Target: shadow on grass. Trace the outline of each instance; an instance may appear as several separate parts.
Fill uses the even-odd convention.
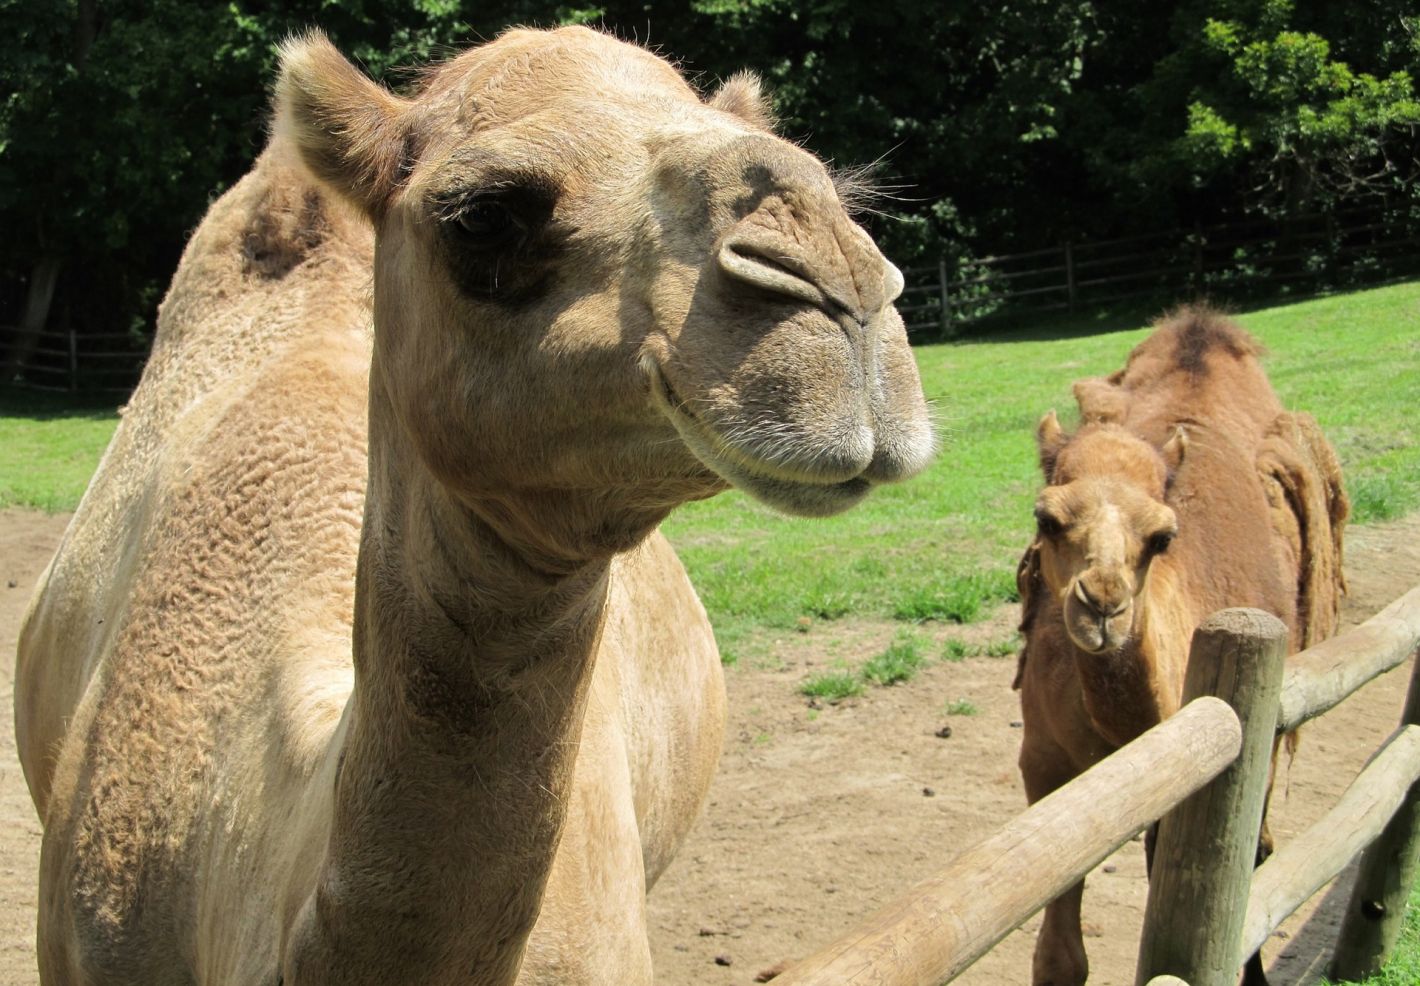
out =
[[[40,421],[73,419],[106,420],[114,418],[124,399],[123,395],[109,392],[97,393],[66,393],[34,390],[12,386],[0,386],[0,417],[17,418]]]

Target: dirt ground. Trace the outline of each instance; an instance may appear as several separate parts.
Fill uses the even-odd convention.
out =
[[[883,649],[898,627],[842,621],[816,625],[777,644],[771,657],[728,670],[731,712],[724,755],[707,810],[682,851],[650,896],[650,920],[657,981],[668,986],[744,986],[761,969],[825,944],[1025,808],[1015,760],[1020,737],[1013,657],[931,663],[915,680],[832,707],[811,710],[796,689],[805,676],[840,659],[854,663]],[[15,638],[33,586],[62,535],[67,518],[0,511],[0,790],[0,985],[31,986],[36,980],[33,949],[35,880],[40,832],[16,758],[11,730]],[[1383,677],[1307,729],[1295,761],[1278,777],[1271,824],[1281,845],[1322,814],[1398,720],[1406,683],[1405,670]],[[1129,843],[1089,877],[1084,910],[1094,984],[1130,985],[1146,891],[1141,845]],[[1357,623],[1420,581],[1420,514],[1348,533],[1346,625]],[[1285,925],[1266,950],[1276,986],[1314,982],[1323,969],[1346,888],[1326,888]],[[972,984],[1027,983],[1037,918],[1007,938],[957,982]],[[937,641],[957,635],[987,643],[1010,634],[1017,615],[1008,607],[972,628],[925,627]],[[947,702],[967,698],[977,713],[947,716]]]

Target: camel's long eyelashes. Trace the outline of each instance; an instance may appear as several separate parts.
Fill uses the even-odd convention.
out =
[[[472,189],[446,193],[433,200],[434,216],[438,224],[443,255],[456,283],[473,299],[520,305],[541,295],[558,257],[564,252],[569,231],[552,220],[558,194],[545,182],[511,183],[502,181]]]
[[[486,198],[473,201],[458,214],[454,220],[461,232],[472,244],[481,249],[495,249],[507,243],[520,233],[521,227],[508,206],[494,198]]]

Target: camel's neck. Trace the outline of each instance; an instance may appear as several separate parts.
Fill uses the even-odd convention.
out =
[[[371,472],[357,576],[354,646],[355,683],[336,786],[329,851],[300,943],[334,982],[512,983],[539,906],[566,814],[585,701],[603,619],[610,559],[564,560],[557,575],[547,574],[504,542],[474,504],[456,501],[420,467],[407,442],[387,431],[377,395],[371,402]]]
[[[1138,609],[1132,637],[1119,651],[1106,656],[1094,655],[1075,649],[1076,664],[1081,678],[1086,708],[1096,729],[1114,745],[1123,745],[1177,711],[1186,666],[1188,641],[1191,627],[1174,571],[1160,558],[1152,567],[1143,591],[1135,602]]]

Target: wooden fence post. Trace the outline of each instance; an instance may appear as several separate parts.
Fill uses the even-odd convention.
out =
[[[1184,702],[1211,693],[1229,702],[1243,724],[1243,744],[1238,759],[1207,787],[1193,795],[1162,819],[1153,863],[1136,982],[1142,985],[1161,975],[1179,976],[1193,986],[1234,986],[1238,976],[1238,948],[1247,905],[1269,775],[1287,635],[1286,627],[1275,617],[1256,609],[1229,609],[1210,616],[1194,631],[1184,689]]]
[[[77,341],[77,330],[70,328],[68,334],[68,353],[69,387],[70,392],[78,391],[78,364]]]
[[[1406,905],[1416,873],[1417,854],[1420,846],[1420,785],[1411,785],[1404,802],[1378,838],[1363,854],[1357,878],[1339,936],[1331,973],[1336,980],[1357,980],[1376,975],[1391,954],[1402,926]],[[1401,725],[1420,724],[1420,652],[1417,650]]]
[[[1067,241],[1064,246],[1064,256],[1066,272],[1068,307],[1069,311],[1075,311],[1077,299],[1077,287],[1072,245]]]
[[[941,335],[943,340],[950,339],[952,332],[952,323],[947,266],[945,258],[939,258],[938,270],[939,278]]]

